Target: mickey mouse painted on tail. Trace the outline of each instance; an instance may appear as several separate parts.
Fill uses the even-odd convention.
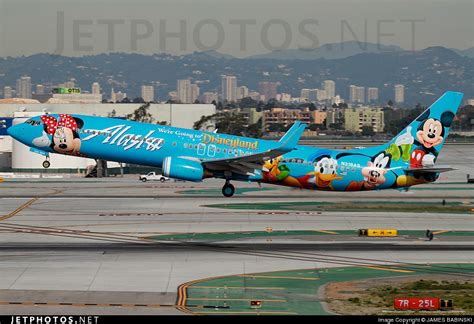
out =
[[[410,156],[410,166],[414,168],[434,166],[439,152],[436,147],[444,141],[446,132],[445,129],[450,127],[455,116],[453,112],[449,111],[443,112],[439,118],[440,119],[430,116],[431,109],[428,109],[415,120],[421,122],[416,133],[416,139],[414,142],[417,146]]]

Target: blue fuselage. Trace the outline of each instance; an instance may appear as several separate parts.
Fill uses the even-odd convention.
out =
[[[70,116],[61,121],[64,115],[48,115],[49,121],[43,117],[35,117],[22,124],[13,127],[10,132],[14,138],[35,149],[50,153],[58,153],[162,168],[163,160],[167,157],[185,158],[194,161],[208,161],[252,155],[277,148],[280,142],[214,133],[159,125],[147,124],[111,118],[76,115]],[[403,170],[410,165],[410,154],[401,152],[398,157],[387,153],[390,148],[388,146],[345,151],[324,149],[298,145],[294,150],[265,162],[262,169],[249,174],[230,174],[222,170],[204,170],[201,178],[212,177],[269,183],[311,189],[345,191],[392,188],[433,181],[436,177],[429,179],[407,175]],[[397,152],[403,147],[396,147]]]

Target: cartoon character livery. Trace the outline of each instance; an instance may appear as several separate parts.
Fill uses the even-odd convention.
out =
[[[76,118],[66,114],[60,114],[58,119],[51,115],[45,115],[40,117],[43,127],[43,131],[41,136],[33,139],[32,144],[37,147],[40,148],[48,146],[54,151],[61,154],[69,155],[80,156],[81,141],[78,134],[79,129],[83,127],[83,122],[80,118]]]
[[[49,159],[49,154],[55,153],[157,167],[161,167],[165,176],[191,181],[201,181],[206,178],[215,177],[226,181],[221,191],[229,198],[236,191],[230,181],[254,181],[307,189],[337,191],[376,190],[405,187],[435,181],[441,172],[452,170],[448,167],[436,166],[436,160],[448,135],[450,127],[463,97],[462,93],[447,92],[389,142],[380,146],[350,150],[333,150],[310,147],[297,144],[305,128],[304,124],[297,121],[279,141],[262,140],[159,125],[145,124],[112,118],[59,114],[34,117],[21,124],[10,127],[8,131],[12,137]]]

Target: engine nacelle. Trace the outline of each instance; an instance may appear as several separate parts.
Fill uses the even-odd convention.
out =
[[[167,177],[176,178],[184,180],[197,182],[203,180],[204,172],[202,164],[200,162],[183,158],[175,157],[171,157],[169,156],[164,158],[162,167],[163,171],[163,175]]]

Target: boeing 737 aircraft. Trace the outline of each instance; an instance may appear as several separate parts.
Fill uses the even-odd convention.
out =
[[[32,118],[23,123],[11,127],[7,130],[13,138],[30,147],[32,151],[45,155],[44,168],[49,167],[49,154],[54,153],[157,167],[162,168],[164,176],[191,181],[201,181],[206,178],[216,177],[226,180],[221,192],[228,198],[236,191],[231,181],[253,181],[316,190],[348,191],[401,188],[435,181],[441,172],[452,170],[446,167],[435,167],[436,160],[448,135],[449,129],[463,97],[463,93],[447,92],[388,143],[374,147],[349,150],[334,150],[297,145],[306,126],[297,121],[279,141],[257,139],[158,125],[147,124],[110,118],[62,114],[49,114]]]

